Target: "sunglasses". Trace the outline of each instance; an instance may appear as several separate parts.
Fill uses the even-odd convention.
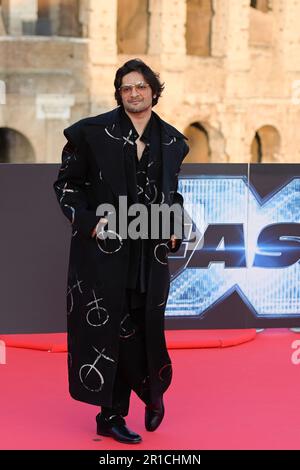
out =
[[[150,85],[144,82],[139,82],[135,84],[126,84],[122,85],[119,87],[119,91],[124,94],[127,94],[132,92],[134,88],[138,92],[144,92]]]

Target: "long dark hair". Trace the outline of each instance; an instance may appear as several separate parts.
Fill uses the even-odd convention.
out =
[[[145,80],[150,86],[152,90],[152,95],[156,95],[156,97],[152,99],[152,106],[155,106],[157,104],[158,100],[161,95],[164,88],[164,83],[161,83],[159,79],[159,74],[154,72],[153,70],[140,59],[136,58],[128,61],[122,66],[116,72],[114,83],[115,91],[115,98],[118,104],[118,105],[122,105],[122,100],[121,95],[119,89],[122,83],[122,77],[131,72],[136,71],[142,74]]]

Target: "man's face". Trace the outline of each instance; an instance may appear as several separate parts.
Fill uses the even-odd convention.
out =
[[[150,86],[146,81],[141,73],[135,71],[127,74],[122,78],[121,90],[120,91],[121,96],[123,105],[125,110],[131,113],[137,113],[142,112],[152,107],[152,90]],[[138,85],[134,87],[132,86],[126,87],[126,85]]]

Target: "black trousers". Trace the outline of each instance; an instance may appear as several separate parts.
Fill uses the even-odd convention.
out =
[[[118,413],[124,417],[128,415],[131,391],[133,390],[145,404],[149,403],[149,378],[147,372],[147,363],[145,339],[145,305],[146,295],[137,293],[130,289],[126,289],[126,299],[120,327],[119,348],[119,358],[113,391],[112,404],[112,408],[102,407],[102,413],[105,418]]]

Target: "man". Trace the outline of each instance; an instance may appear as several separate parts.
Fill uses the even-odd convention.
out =
[[[63,150],[61,167],[54,188],[62,210],[72,225],[72,235],[68,276],[67,302],[68,310],[68,365],[70,394],[77,400],[101,406],[101,411],[96,418],[98,434],[112,437],[120,442],[139,443],[142,437],[127,428],[124,417],[128,414],[130,394],[133,389],[145,404],[145,426],[148,431],[155,431],[164,417],[163,394],[171,384],[172,366],[165,344],[164,327],[164,313],[170,286],[170,277],[167,254],[178,250],[183,237],[175,236],[173,230],[166,239],[160,233],[159,238],[141,236],[137,238],[122,236],[117,221],[113,230],[109,227],[110,218],[125,212],[120,199],[127,197],[127,209],[134,204],[142,204],[149,211],[153,206],[179,204],[183,215],[183,197],[177,192],[178,174],[183,160],[189,149],[182,134],[152,111],[164,88],[157,75],[142,61],[135,59],[127,62],[117,70],[114,83],[118,107],[109,112],[79,121],[63,131],[68,141]],[[97,209],[104,202],[114,209],[99,215]],[[175,217],[171,218],[171,228]]]

